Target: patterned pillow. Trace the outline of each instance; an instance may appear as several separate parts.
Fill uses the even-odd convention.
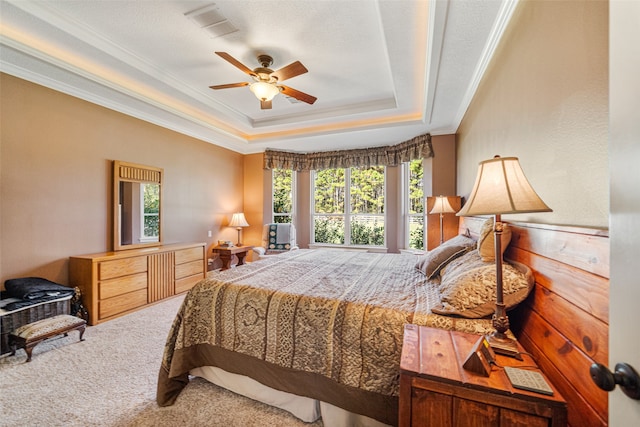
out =
[[[418,260],[415,267],[426,275],[430,279],[438,275],[441,269],[451,261],[471,250],[475,247],[475,240],[463,235],[458,235],[434,249],[430,251]]]
[[[491,218],[486,221],[483,224],[480,231],[480,235],[478,241],[478,250],[483,261],[495,261],[495,234],[493,230],[494,224],[494,218]],[[509,226],[505,223],[503,223],[503,230],[501,238],[501,252],[504,253],[511,240],[512,232]]]
[[[441,281],[439,288],[441,302],[432,309],[433,313],[445,315],[456,315],[468,318],[482,318],[490,315],[495,312],[496,290],[496,268],[494,262],[483,262],[478,251],[472,251],[449,264],[446,269],[441,272]],[[527,297],[534,285],[534,278],[532,272],[527,266],[515,262],[511,264],[503,262],[503,284],[504,300],[507,310],[513,308]]]

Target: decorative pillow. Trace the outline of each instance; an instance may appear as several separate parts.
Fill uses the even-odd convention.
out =
[[[419,259],[415,267],[426,275],[430,279],[436,276],[447,263],[464,254],[475,247],[475,241],[468,237],[462,235],[458,235],[432,250]]]
[[[496,268],[495,263],[482,261],[478,251],[472,251],[455,260],[441,272],[441,282],[439,287],[441,302],[432,309],[433,313],[445,315],[456,315],[468,318],[482,318],[490,315],[495,312],[496,290]],[[503,261],[503,286],[504,300],[507,310],[511,309],[525,299],[534,286],[534,278],[530,269],[523,264],[512,262],[512,265]]]
[[[491,218],[486,221],[483,224],[480,231],[480,236],[478,240],[478,250],[483,261],[495,261],[495,234],[493,230],[494,224],[494,218]],[[511,240],[512,234],[510,227],[505,223],[503,223],[503,230],[501,238],[501,252],[504,253]]]

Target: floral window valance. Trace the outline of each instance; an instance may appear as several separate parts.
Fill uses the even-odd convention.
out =
[[[264,154],[264,169],[288,169],[296,171],[319,170],[337,168],[382,166],[396,166],[402,163],[416,159],[432,157],[433,153],[430,134],[424,134],[392,146],[336,151],[305,153],[300,153],[270,150],[266,150]]]

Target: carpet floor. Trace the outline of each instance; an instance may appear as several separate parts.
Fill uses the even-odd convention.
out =
[[[25,350],[18,350],[15,356],[0,356],[0,426],[104,426],[117,427],[150,426],[305,426],[322,427],[322,420],[310,424],[304,423],[286,412],[235,394],[199,378],[192,379],[173,406],[161,408],[155,402],[157,378],[166,337],[183,298],[179,296],[116,319],[94,326],[88,327],[84,335],[85,341],[79,342],[77,332],[72,332],[66,337],[53,338],[34,347],[32,361],[27,364]]]

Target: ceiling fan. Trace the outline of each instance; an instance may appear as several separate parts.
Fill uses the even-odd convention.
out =
[[[214,90],[248,86],[261,103],[261,109],[272,109],[272,99],[280,92],[305,103],[312,104],[318,99],[308,94],[278,83],[285,80],[309,72],[301,62],[297,61],[275,71],[268,68],[273,62],[272,56],[264,54],[258,55],[257,58],[261,66],[252,70],[225,52],[214,52],[219,56],[253,78],[254,83],[244,82],[210,86]]]

